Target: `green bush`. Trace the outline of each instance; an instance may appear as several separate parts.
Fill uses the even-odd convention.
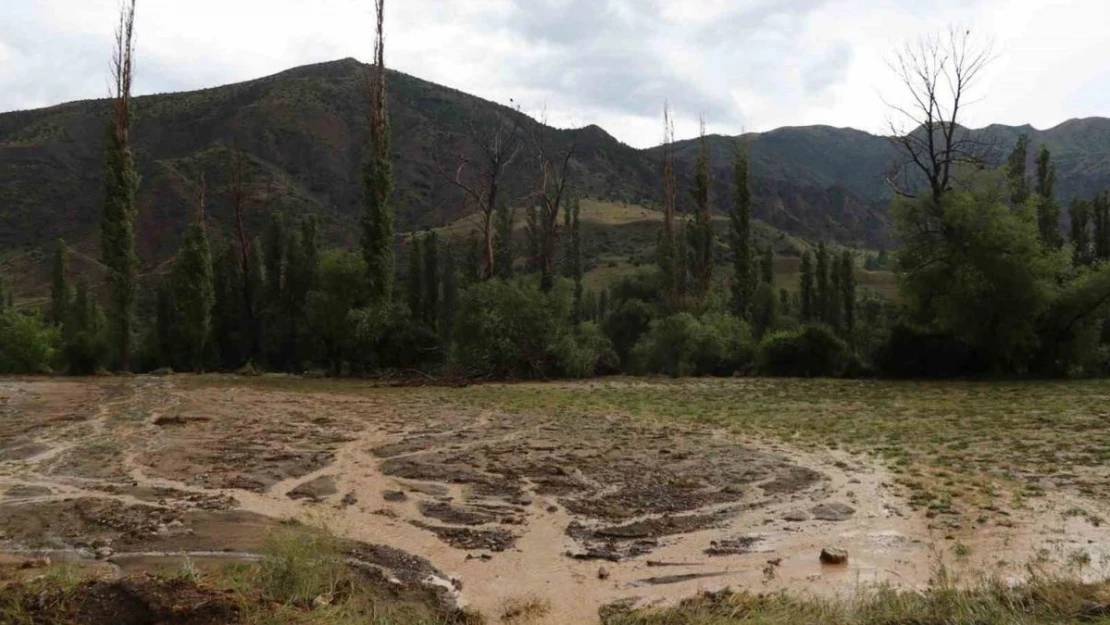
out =
[[[560,279],[551,293],[542,293],[533,282],[490,280],[472,286],[461,295],[456,326],[455,360],[468,375],[502,377],[542,377],[553,374],[555,361],[552,350],[561,332],[569,331],[566,320],[570,317],[571,295],[567,282]]]
[[[649,328],[655,313],[651,305],[639,299],[629,299],[620,302],[604,321],[604,329],[621,361],[626,362],[633,347]]]
[[[600,374],[613,373],[619,370],[619,362],[611,343],[595,322],[585,322],[578,325],[574,330],[561,332],[550,349],[554,357],[560,374],[566,377],[577,378],[585,378]]]
[[[835,335],[832,330],[824,326],[810,325],[799,331],[780,331],[769,334],[760,343],[757,356],[759,372],[766,375],[803,377],[836,376],[843,373],[848,363],[849,355],[847,344]]]
[[[723,313],[707,313],[700,319],[684,312],[653,321],[647,333],[636,343],[631,353],[631,359],[637,371],[644,373],[661,373],[676,377],[694,375],[729,375],[746,367],[750,361],[752,352],[750,330],[742,321]]]
[[[12,310],[0,310],[0,374],[44,373],[51,370],[50,364],[54,358],[59,342],[59,334],[56,328],[44,324],[38,316],[28,315]]]

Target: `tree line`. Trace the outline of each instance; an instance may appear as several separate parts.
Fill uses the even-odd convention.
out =
[[[754,236],[749,146],[736,141],[729,170],[732,198],[724,237],[713,226],[709,140],[702,125],[692,177],[681,181],[675,164],[673,118],[666,104],[660,166],[661,217],[654,262],[604,288],[591,288],[584,275],[581,202],[574,189],[575,144],[556,145],[541,123],[528,130],[518,108],[472,124],[473,152],[436,156],[437,169],[479,220],[469,241],[434,230],[397,235],[394,231],[391,131],[386,103],[382,0],[376,0],[375,60],[368,76],[369,131],[362,174],[363,200],[358,249],[326,248],[318,219],[272,213],[259,236],[249,236],[243,224],[250,201],[249,157],[233,150],[225,189],[236,218],[210,239],[205,177],[195,180],[194,211],[171,267],[144,301],[153,301],[149,318],[135,315],[140,295],[134,229],[137,176],[129,139],[133,115],[130,96],[134,0],[122,12],[113,61],[114,95],[106,143],[105,203],[101,223],[101,261],[107,271],[105,305],[85,277],[70,280],[70,249],[60,240],[55,248],[50,302],[45,312],[14,310],[7,287],[0,289],[0,371],[260,371],[316,372],[333,375],[419,374],[485,378],[585,377],[604,374],[855,376],[1100,375],[1110,368],[1110,194],[1072,201],[1066,237],[1055,195],[1055,167],[1045,145],[1032,157],[1026,135],[997,167],[959,123],[964,98],[989,56],[964,32],[924,40],[897,57],[914,105],[900,111],[913,121],[913,129],[891,135],[903,158],[890,172],[897,248],[870,253],[818,242],[780,251]],[[893,268],[899,278],[899,300],[886,300],[859,286],[858,269]],[[509,188],[507,170],[528,166],[534,173],[531,189]],[[782,284],[777,265],[798,262],[797,284]]]

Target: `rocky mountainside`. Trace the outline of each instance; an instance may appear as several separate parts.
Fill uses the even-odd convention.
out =
[[[201,178],[207,186],[208,214],[217,237],[231,222],[227,197],[232,149],[244,151],[248,156],[249,226],[256,233],[271,209],[293,215],[314,212],[322,216],[330,239],[353,244],[361,200],[359,175],[367,129],[365,65],[348,59],[292,69],[266,78],[193,92],[137,98],[136,152],[142,178],[138,232],[139,252],[148,268],[170,257],[192,211]],[[894,155],[887,139],[854,130],[817,126],[782,129],[743,136],[752,158],[757,218],[789,233],[859,245],[884,245],[889,235],[889,193],[882,181]],[[102,150],[109,109],[106,100],[74,102],[40,110],[0,113],[0,249],[38,248],[61,236],[94,257],[101,198]],[[396,161],[398,228],[409,229],[446,224],[468,210],[438,162],[452,163],[457,153],[473,150],[473,127],[518,115],[526,136],[536,136],[540,123],[507,107],[393,71],[389,81]],[[572,130],[545,129],[548,142],[577,145],[573,168],[578,193],[606,201],[655,206],[658,193],[658,148],[637,151],[594,125]],[[1047,131],[996,126],[988,128],[1006,151],[1021,131],[1052,148],[1058,168],[1058,187],[1064,199],[1110,185],[1110,119],[1073,120]],[[735,138],[710,137],[715,179],[714,200],[723,211],[731,201],[730,164]],[[521,157],[505,182],[511,197],[523,197],[532,184],[534,169]],[[677,144],[680,176],[689,179],[697,146],[693,140]]]

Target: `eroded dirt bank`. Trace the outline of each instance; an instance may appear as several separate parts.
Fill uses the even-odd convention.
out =
[[[1016,576],[1042,549],[1068,557],[1082,550],[1098,570],[1108,530],[1088,520],[1107,506],[1069,493],[1054,494],[1019,510],[912,510],[881,466],[850,454],[737,437],[693,425],[647,422],[619,416],[551,418],[473,410],[441,402],[421,391],[304,384],[285,389],[255,382],[140,377],[102,380],[0,380],[0,547],[7,551],[49,550],[57,557],[88,559],[112,574],[180,565],[185,555],[198,562],[254,557],[269,530],[285,518],[321,524],[351,541],[351,555],[409,586],[427,585],[497,621],[507,601],[530,597],[550,602],[549,623],[595,623],[601,606],[676,600],[701,590],[734,587],[847,593],[864,581],[925,585],[939,557],[956,567]],[[822,566],[817,555],[826,546],[840,546],[851,554],[847,566]],[[1088,517],[1063,514],[1068,509],[1088,510]]]

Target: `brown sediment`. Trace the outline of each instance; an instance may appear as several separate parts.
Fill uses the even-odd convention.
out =
[[[1110,529],[1089,520],[1108,513],[1103,502],[1061,492],[1013,510],[913,512],[883,466],[843,451],[800,449],[695,426],[645,422],[619,416],[550,418],[458,408],[417,390],[357,388],[357,393],[303,385],[296,392],[220,378],[199,383],[142,376],[123,380],[0,380],[0,549],[72,549],[90,558],[106,546],[130,573],[195,552],[259,553],[268,534],[287,519],[321,523],[349,542],[348,554],[408,584],[442,586],[452,574],[463,582],[457,598],[495,620],[506,600],[533,596],[551,603],[544,623],[594,623],[601,606],[670,601],[726,586],[841,594],[872,580],[915,586],[927,583],[940,554],[953,566],[1013,575],[1046,544],[1065,552],[1081,548],[1099,560]],[[849,551],[848,565],[822,568],[818,555],[828,545]],[[971,555],[953,557],[956,542],[966,545]],[[763,574],[769,560],[777,561],[773,577]],[[1090,514],[1061,514],[1074,507]]]

